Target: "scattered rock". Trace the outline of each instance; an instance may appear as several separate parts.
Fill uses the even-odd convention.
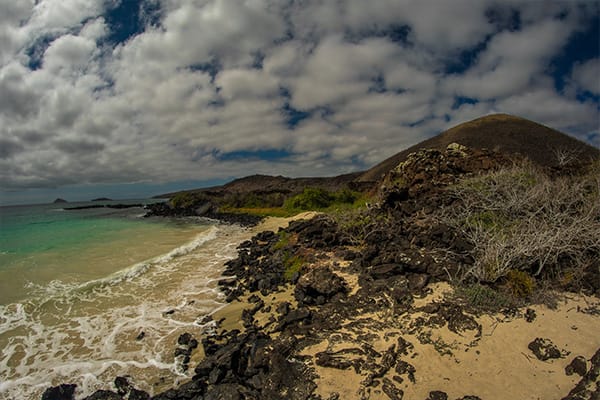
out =
[[[77,385],[71,384],[62,384],[57,386],[48,388],[44,392],[42,396],[42,400],[74,400],[74,393]]]
[[[563,400],[596,400],[600,399],[600,347],[591,358],[591,366],[587,372],[577,384]]]
[[[584,356],[576,356],[565,368],[565,373],[569,376],[575,373],[583,377],[587,372],[587,362]]]
[[[407,374],[409,379],[412,383],[415,383],[415,379],[414,375],[416,371],[415,367],[409,363],[405,361],[399,359],[396,365],[395,370],[399,375],[402,375]]]
[[[526,322],[530,323],[534,321],[536,318],[536,314],[535,310],[531,309],[532,308],[528,308],[526,309],[525,318]]]
[[[181,334],[178,338],[177,343],[180,345],[184,346],[188,346],[189,345],[191,340],[192,340],[192,336],[191,334],[186,332],[186,333]]]
[[[182,371],[187,371],[189,367],[192,351],[198,347],[198,342],[191,334],[186,332],[179,336],[177,342],[179,346],[174,350],[174,356],[177,360],[179,357],[180,363],[181,361],[180,367]]]
[[[123,397],[116,393],[112,391],[108,390],[98,390],[91,395],[83,399],[84,400],[121,400],[124,398]]]
[[[147,392],[133,388],[132,388],[129,394],[128,399],[129,400],[150,400],[150,396]]]
[[[561,351],[548,339],[541,338],[537,338],[528,344],[528,348],[532,351],[537,358],[542,361],[546,361],[550,359],[557,359],[562,357]]]
[[[317,304],[328,300],[338,293],[348,293],[348,287],[345,281],[340,277],[331,271],[331,269],[325,266],[319,266],[311,269],[299,278],[294,293],[295,297],[300,303],[311,304]],[[318,301],[320,297],[324,300]]]
[[[343,370],[351,368],[355,363],[351,360],[346,359],[334,353],[328,352],[320,352],[316,354],[316,359],[315,363],[319,366],[329,368],[339,369]]]
[[[441,391],[431,391],[429,394],[428,398],[425,400],[446,400],[448,399],[448,395],[445,392]]]
[[[392,400],[402,400],[404,395],[404,392],[400,389],[394,385],[392,381],[386,378],[383,379],[382,391]]]
[[[119,376],[114,379],[114,384],[117,390],[117,393],[122,396],[126,395],[131,389],[131,385],[126,377],[120,376]]]

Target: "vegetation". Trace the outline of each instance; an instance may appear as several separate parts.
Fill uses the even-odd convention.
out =
[[[305,261],[302,257],[298,256],[288,256],[284,258],[284,278],[289,281],[293,279],[294,275],[297,273],[301,273],[305,263]]]
[[[512,298],[501,291],[494,289],[488,286],[477,283],[474,283],[469,285],[458,286],[455,292],[454,296],[463,301],[468,305],[478,310],[494,312],[500,311],[500,310],[514,305],[514,300]]]
[[[512,288],[513,294],[519,297],[528,296],[532,290],[531,276],[538,276],[544,272],[556,274],[565,269],[581,269],[599,261],[600,253],[600,176],[597,164],[586,174],[578,176],[561,176],[553,179],[531,163],[523,162],[494,172],[466,179],[453,187],[452,192],[458,201],[443,212],[442,220],[468,239],[473,246],[472,255],[475,262],[469,273],[481,282],[495,282],[500,279],[507,279]]]
[[[328,191],[320,188],[305,188],[303,192],[286,200],[284,204],[284,208],[295,211],[323,211],[330,210],[336,207],[351,207],[357,203],[361,198],[362,194],[358,192],[354,192],[346,189],[335,192]]]
[[[280,208],[283,204],[286,196],[280,192],[261,193],[255,192],[232,192],[225,194],[225,195],[221,202],[224,208],[235,209],[273,209]]]
[[[526,272],[521,270],[514,269],[507,272],[507,284],[511,294],[515,298],[524,299],[529,297],[533,294],[535,283],[533,278]]]
[[[181,192],[172,197],[169,201],[170,205],[175,208],[187,208],[195,206],[198,203],[203,200],[200,196],[191,192]]]

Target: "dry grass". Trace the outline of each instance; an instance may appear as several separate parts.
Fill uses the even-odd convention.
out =
[[[577,270],[600,262],[600,167],[596,164],[585,175],[562,177],[551,179],[531,163],[523,162],[488,174],[463,180],[451,189],[458,202],[441,213],[442,221],[455,229],[473,244],[472,255],[475,262],[469,273],[481,282],[494,282],[507,275],[512,270],[522,270],[537,276],[544,272],[557,273],[566,268]]]

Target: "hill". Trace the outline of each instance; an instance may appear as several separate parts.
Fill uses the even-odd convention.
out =
[[[332,177],[298,178],[290,178],[281,176],[253,175],[237,179],[221,186],[196,189],[185,191],[194,194],[201,194],[221,196],[227,193],[246,193],[267,194],[280,193],[285,195],[300,193],[306,187],[310,187],[321,188],[336,191],[350,186],[363,172],[360,172]],[[156,196],[156,198],[170,198],[182,192],[173,192]]]
[[[405,161],[409,154],[425,149],[444,150],[450,143],[458,143],[473,149],[488,149],[511,155],[518,154],[528,158],[538,165],[551,167],[559,164],[558,152],[565,157],[583,161],[600,157],[600,150],[561,132],[535,122],[519,117],[506,114],[495,114],[482,117],[458,125],[422,142],[416,144],[394,155],[365,171],[332,177],[310,178],[289,178],[281,176],[254,175],[238,179],[221,186],[169,193],[156,196],[158,198],[170,198],[182,192],[220,197],[233,193],[252,193],[258,195],[279,194],[286,196],[298,194],[306,187],[313,187],[334,191],[346,188],[361,191],[371,187],[401,162]]]
[[[478,118],[474,120],[460,124],[433,137],[412,146],[392,156],[371,168],[358,177],[358,182],[378,181],[389,171],[401,162],[405,161],[409,154],[424,149],[432,149],[443,150],[451,143],[456,143],[476,149],[486,148],[508,154],[520,154],[543,166],[554,166],[560,163],[555,152],[560,152],[565,156],[576,156],[578,160],[585,160],[600,157],[600,150],[556,130],[526,119],[506,114],[495,114]]]

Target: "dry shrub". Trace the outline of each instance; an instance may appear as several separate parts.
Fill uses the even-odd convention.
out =
[[[552,179],[530,162],[521,162],[487,174],[465,179],[450,189],[458,201],[451,207],[440,212],[442,221],[455,229],[474,245],[472,255],[475,261],[470,273],[477,279],[484,282],[494,282],[505,276],[512,270],[526,270],[536,277],[543,272],[556,272],[564,268],[582,269],[600,263],[600,170],[596,163],[586,173],[576,176],[563,176]]]

